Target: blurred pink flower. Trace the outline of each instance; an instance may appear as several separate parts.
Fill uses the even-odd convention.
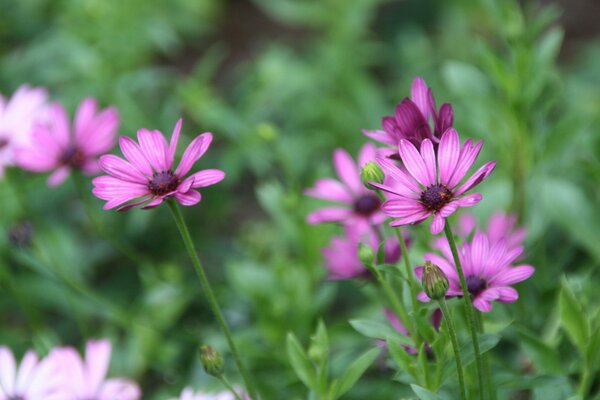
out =
[[[404,336],[409,336],[409,333],[404,324],[396,315],[392,310],[386,308],[384,311],[386,317],[394,329]],[[442,313],[440,309],[436,308],[433,312],[431,316],[431,323],[435,330],[438,331],[440,327],[442,318]],[[406,352],[410,354],[417,354],[417,348],[410,346],[404,346]],[[425,343],[427,353],[431,354],[431,349],[428,343]]]
[[[111,343],[107,340],[87,341],[85,360],[83,360],[74,348],[59,348],[52,351],[48,357],[60,368],[59,373],[53,378],[61,382],[62,387],[60,400],[85,400],[89,399],[100,400],[136,400],[141,398],[141,390],[137,384],[127,379],[119,378],[106,379],[111,356]]]
[[[48,185],[52,187],[60,184],[68,177],[72,169],[78,169],[91,176],[99,172],[97,157],[107,152],[114,146],[116,130],[119,123],[118,112],[112,107],[99,111],[95,99],[87,98],[82,101],[77,110],[72,129],[70,125],[69,118],[64,108],[58,103],[50,104],[46,122],[37,124],[33,128],[30,144],[16,148],[15,155],[17,164],[24,169],[34,172],[44,172],[53,171],[48,180]]]
[[[58,391],[59,387],[59,383],[55,378],[57,371],[57,365],[47,358],[40,361],[37,355],[32,351],[28,351],[24,356],[18,368],[11,350],[4,346],[0,346],[0,400],[65,400]]]
[[[534,273],[534,268],[530,265],[522,265],[512,266],[513,262],[523,253],[523,246],[510,246],[506,239],[492,240],[485,233],[477,231],[470,242],[465,242],[458,249],[459,256],[465,277],[468,289],[472,297],[473,305],[481,311],[486,312],[492,310],[492,301],[499,301],[505,303],[512,303],[518,299],[518,293],[511,285],[526,280]],[[462,296],[458,275],[450,247],[446,238],[439,238],[435,243],[435,247],[439,249],[442,255],[427,252],[424,256],[425,260],[430,261],[440,267],[447,277],[450,285],[446,297]],[[417,297],[423,301],[429,301],[429,297],[422,291]],[[422,275],[422,267],[418,267],[415,272],[420,279]]]
[[[399,145],[399,154],[404,166],[398,166],[390,160],[382,157],[377,160],[387,177],[391,178],[397,184],[371,184],[395,196],[386,201],[382,207],[383,212],[396,219],[389,225],[394,226],[419,223],[433,215],[430,229],[432,234],[436,235],[444,229],[445,220],[460,207],[474,206],[483,198],[479,193],[463,195],[490,175],[495,166],[495,161],[490,161],[479,169],[459,187],[458,185],[472,166],[482,146],[482,141],[475,144],[469,139],[461,147],[458,133],[452,127],[442,135],[437,154],[430,139],[424,139],[419,152],[411,142],[401,139]]]
[[[338,203],[338,205],[331,207],[323,207],[309,214],[306,220],[312,224],[316,224],[328,222],[339,222],[359,232],[371,231],[373,226],[381,224],[387,217],[381,212],[381,202],[375,192],[366,188],[363,184],[360,177],[360,170],[367,162],[376,160],[376,149],[373,144],[367,143],[359,150],[358,165],[344,149],[336,149],[333,155],[333,164],[338,176],[339,180],[328,178],[319,179],[313,187],[305,190],[306,195]]]
[[[487,225],[487,229],[486,233],[491,244],[501,240],[505,240],[510,248],[521,246],[526,236],[527,230],[522,227],[515,226],[517,218],[515,214],[508,214],[501,211],[497,211],[491,216]],[[469,213],[463,213],[458,218],[457,234],[466,239],[473,233],[476,223],[475,217]]]
[[[186,178],[185,177],[195,163],[207,150],[212,140],[212,133],[205,133],[196,137],[186,149],[177,168],[173,170],[174,159],[182,122],[180,118],[175,127],[169,145],[162,133],[156,130],[139,129],[137,136],[139,144],[128,137],[121,137],[118,142],[126,160],[114,155],[105,155],[100,158],[100,166],[108,175],[98,177],[93,180],[94,195],[108,202],[103,206],[105,210],[120,206],[119,212],[144,204],[144,209],[156,207],[169,197],[173,197],[183,206],[192,206],[201,201],[201,194],[195,189],[216,184],[225,177],[225,172],[215,169],[207,169],[196,172]],[[122,205],[133,200],[137,201]]]
[[[0,180],[4,175],[4,170],[6,166],[11,166],[15,164],[14,155],[14,147],[26,145],[29,141],[34,123],[43,117],[47,94],[46,90],[42,88],[32,88],[27,85],[21,85],[9,100],[0,95]]]
[[[234,395],[230,392],[226,391],[215,393],[209,393],[195,392],[191,387],[186,387],[178,398],[171,400],[236,400]],[[241,396],[243,400],[249,400],[249,397],[243,394]],[[238,395],[240,392],[238,391]],[[238,390],[237,388],[234,389]]]
[[[335,280],[342,280],[363,277],[368,277],[370,273],[360,260],[358,256],[358,243],[362,242],[370,246],[374,253],[377,254],[379,242],[377,235],[367,232],[361,234],[350,229],[346,229],[345,236],[341,237],[339,236],[333,237],[330,246],[321,250],[325,258],[325,264],[326,268],[329,272],[328,279]],[[400,258],[401,254],[400,245],[396,237],[392,238],[387,238],[384,245],[384,262],[390,264],[397,262]]]
[[[385,116],[382,120],[383,130],[363,130],[363,134],[375,140],[394,147],[398,146],[401,139],[409,140],[418,149],[423,139],[430,139],[434,144],[438,143],[442,134],[453,125],[453,111],[450,104],[444,103],[437,112],[434,98],[431,90],[420,76],[413,80],[411,91],[411,97],[405,99],[397,105],[394,116]],[[430,117],[433,121],[433,131],[430,125]]]

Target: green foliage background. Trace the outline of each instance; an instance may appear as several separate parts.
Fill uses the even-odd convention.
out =
[[[204,190],[201,205],[183,211],[245,358],[257,377],[264,399],[305,398],[306,390],[290,368],[284,345],[289,330],[306,344],[321,318],[328,328],[334,374],[373,344],[348,326],[349,318],[382,319],[382,306],[371,289],[359,283],[325,281],[320,251],[336,227],[305,225],[305,215],[319,204],[301,193],[319,177],[331,176],[330,156],[336,146],[355,153],[366,139],[359,130],[379,128],[381,116],[391,114],[395,104],[408,95],[413,76],[424,76],[439,102],[451,102],[455,109],[455,125],[463,137],[483,138],[486,143],[479,160],[497,159],[498,167],[481,188],[485,200],[473,210],[483,222],[495,208],[516,211],[528,229],[527,260],[538,269],[532,279],[518,286],[521,298],[514,306],[496,306],[488,319],[492,330],[505,327],[492,366],[507,393],[525,389],[536,399],[565,399],[575,387],[581,358],[568,338],[581,337],[560,318],[558,297],[564,275],[583,314],[590,316],[592,326],[599,326],[600,184],[600,40],[593,37],[571,44],[569,55],[557,60],[565,32],[556,21],[561,12],[556,7],[510,1],[258,0],[251,1],[185,0],[156,1],[128,0],[0,0],[0,91],[6,96],[24,83],[44,86],[72,112],[84,96],[95,96],[103,106],[116,105],[121,115],[120,135],[133,135],[141,126],[169,133],[181,114],[185,144],[202,131],[213,131],[216,140],[196,167],[225,169],[228,178],[221,184]],[[90,195],[90,179],[80,176],[83,202],[72,180],[53,190],[46,187],[44,177],[13,170],[0,185],[0,222],[6,233],[0,237],[0,341],[21,353],[32,346],[43,353],[54,345],[82,345],[89,337],[110,337],[115,350],[110,374],[123,374],[140,381],[147,399],[166,399],[188,384],[209,390],[220,385],[202,372],[195,348],[205,342],[225,351],[226,346],[211,315],[166,208],[120,214],[101,210],[102,203]],[[344,398],[353,399],[391,399],[412,393],[408,385],[392,380],[394,373],[381,359]],[[9,242],[8,233],[25,220],[34,227],[32,244],[21,248]],[[426,229],[415,228],[415,237],[426,239]]]

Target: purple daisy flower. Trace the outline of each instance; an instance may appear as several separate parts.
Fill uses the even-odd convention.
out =
[[[525,228],[516,226],[517,217],[513,214],[508,214],[501,211],[496,211],[490,218],[487,225],[486,235],[492,244],[500,240],[506,240],[510,248],[521,246],[526,236],[527,232]],[[458,227],[457,234],[466,240],[474,231],[476,223],[475,217],[469,213],[462,213],[458,219]]]
[[[51,359],[47,358],[40,361],[37,355],[32,351],[28,351],[24,356],[19,366],[17,366],[15,359],[11,350],[4,346],[0,346],[0,400],[22,399],[23,400],[65,400],[58,391],[60,388],[60,384],[55,378],[58,366]]]
[[[358,165],[344,149],[336,149],[333,155],[333,164],[338,176],[339,180],[328,178],[318,180],[313,187],[305,190],[305,194],[314,197],[338,203],[339,206],[321,208],[309,214],[306,220],[312,224],[316,224],[328,222],[337,222],[353,228],[356,232],[365,232],[384,222],[386,217],[381,211],[381,202],[375,192],[366,188],[360,180],[360,170],[367,162],[375,161],[376,149],[373,144],[367,143],[361,148],[358,159]]]
[[[365,277],[369,277],[370,273],[360,260],[358,254],[358,243],[362,242],[370,246],[374,253],[376,254],[378,250],[379,240],[377,235],[369,232],[361,234],[350,229],[346,229],[346,235],[342,237],[333,237],[330,245],[322,250],[325,260],[325,266],[329,272],[328,279],[335,280],[341,280]],[[400,258],[401,254],[400,245],[397,238],[387,238],[384,245],[384,262],[390,264],[396,263]]]
[[[76,113],[73,128],[71,129],[68,115],[63,107],[59,103],[50,104],[46,123],[38,124],[34,127],[29,145],[17,148],[15,156],[18,165],[23,169],[34,172],[42,172],[55,171],[48,177],[48,185],[52,187],[60,184],[68,177],[72,169],[78,169],[89,175],[100,172],[97,160],[98,156],[110,150],[114,145],[119,119],[117,111],[112,107],[99,111],[95,100],[87,97],[80,105]]]
[[[411,97],[405,99],[397,105],[394,116],[385,116],[382,120],[383,130],[363,130],[363,134],[377,141],[394,147],[398,146],[401,139],[408,140],[418,148],[424,139],[428,139],[437,144],[445,131],[453,125],[453,111],[450,104],[444,103],[437,112],[434,98],[431,90],[420,76],[413,80],[411,91]],[[430,125],[430,117],[433,121],[433,130]]]
[[[495,166],[495,161],[490,161],[479,169],[461,185],[458,186],[473,164],[482,146],[482,141],[474,144],[470,139],[465,142],[461,149],[458,133],[451,127],[443,134],[436,154],[431,140],[424,139],[419,152],[412,143],[404,139],[400,140],[399,154],[404,166],[398,166],[390,160],[381,157],[377,160],[387,176],[396,181],[397,185],[371,183],[375,186],[395,196],[386,201],[382,207],[383,212],[396,219],[389,225],[395,226],[420,223],[432,215],[431,233],[436,235],[444,229],[445,220],[460,207],[474,206],[483,198],[480,193],[464,194],[489,176]]]
[[[225,178],[225,173],[217,169],[207,169],[196,172],[186,178],[185,176],[208,148],[212,140],[212,134],[207,132],[196,137],[185,150],[178,166],[173,168],[175,154],[182,123],[180,118],[175,126],[169,145],[161,132],[154,130],[140,129],[137,135],[139,144],[128,137],[121,137],[118,142],[126,160],[114,155],[105,155],[100,158],[100,166],[107,175],[93,179],[93,195],[108,201],[104,206],[105,210],[117,207],[122,211],[144,204],[145,209],[156,207],[169,197],[173,197],[183,206],[192,206],[201,201],[201,194],[196,189],[216,184]]]
[[[458,249],[459,256],[469,292],[472,297],[474,307],[483,312],[489,312],[492,308],[492,302],[497,301],[505,303],[512,303],[518,299],[518,292],[511,285],[526,280],[534,273],[534,268],[530,265],[521,265],[513,266],[514,261],[523,253],[523,246],[515,246],[511,247],[506,239],[500,239],[493,242],[484,232],[476,231],[471,242],[464,242]],[[448,241],[444,238],[440,238],[435,243],[435,247],[441,251],[442,255],[431,253],[425,253],[424,258],[440,267],[449,279],[449,286],[447,297],[463,296],[459,278]],[[422,291],[417,297],[423,301],[429,301],[429,297]],[[421,279],[423,268],[419,267],[415,271],[416,275]]]

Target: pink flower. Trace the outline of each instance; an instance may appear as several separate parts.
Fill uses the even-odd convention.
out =
[[[396,219],[390,225],[395,226],[419,223],[433,215],[430,231],[435,235],[444,230],[445,220],[460,207],[474,206],[483,198],[479,193],[463,195],[490,175],[495,166],[495,161],[488,162],[478,170],[460,186],[459,184],[473,164],[482,146],[482,141],[474,144],[469,138],[461,148],[458,133],[452,127],[443,134],[436,154],[431,140],[424,139],[419,152],[411,142],[401,139],[399,145],[399,154],[404,167],[398,167],[390,160],[378,157],[378,161],[387,176],[398,183],[393,186],[371,183],[375,186],[395,196],[386,201],[382,207],[383,212]]]
[[[400,333],[401,335],[409,337],[409,333],[407,329],[403,323],[396,315],[392,310],[386,308],[384,311],[386,317],[394,329]],[[433,312],[431,316],[431,323],[435,330],[438,331],[440,327],[442,318],[442,313],[440,309],[436,308]],[[416,354],[419,352],[416,348],[409,346],[405,346],[406,352],[410,354]],[[425,343],[427,353],[431,355],[431,349],[429,344]]]
[[[29,142],[33,125],[38,120],[44,115],[44,106],[47,99],[47,93],[45,89],[41,88],[32,88],[27,85],[23,85],[17,90],[9,100],[0,95],[0,179],[4,174],[4,168],[15,164],[14,155],[14,151],[17,146],[23,146]]]
[[[174,158],[180,132],[182,121],[180,118],[175,127],[169,145],[161,132],[154,130],[140,129],[137,135],[139,144],[127,137],[121,137],[118,142],[126,160],[114,155],[105,155],[100,158],[100,166],[108,175],[93,179],[94,195],[108,202],[104,206],[105,210],[120,206],[118,211],[123,211],[146,203],[143,208],[156,207],[169,197],[173,197],[184,206],[196,205],[201,199],[201,194],[195,189],[212,185],[221,181],[225,175],[223,171],[215,169],[207,169],[196,172],[186,178],[185,177],[195,163],[207,150],[212,140],[212,133],[205,133],[196,137],[186,149],[177,168],[173,169]]]
[[[209,394],[211,393],[194,392],[192,388],[186,387],[182,392],[179,398],[171,400],[235,400],[235,396],[231,392],[227,391],[216,393]],[[250,400],[246,395],[242,394],[241,397],[245,400]],[[240,393],[238,390],[238,394]]]
[[[516,227],[516,215],[512,214],[508,214],[501,211],[496,211],[491,217],[488,223],[486,232],[491,244],[501,240],[505,240],[510,248],[521,246],[526,236],[526,229],[522,227]],[[472,214],[464,213],[459,216],[457,233],[466,240],[472,234],[476,224],[475,218]]]
[[[62,384],[62,396],[60,400],[136,400],[141,398],[141,391],[137,384],[129,380],[121,378],[105,379],[109,367],[111,352],[111,343],[107,340],[87,341],[85,360],[83,360],[74,348],[57,348],[49,356],[60,368],[59,374],[54,378]]]
[[[476,231],[472,241],[463,243],[458,249],[459,256],[469,292],[472,297],[474,306],[481,311],[486,312],[492,310],[492,301],[499,301],[505,303],[512,303],[518,299],[518,293],[511,285],[525,280],[533,274],[534,267],[527,265],[512,266],[513,262],[523,253],[523,246],[510,246],[508,241],[504,238],[493,242],[484,232]],[[448,241],[444,238],[439,238],[435,243],[435,247],[441,251],[442,255],[431,253],[425,253],[424,258],[440,267],[449,279],[448,297],[462,296],[458,275]],[[430,301],[423,291],[417,297],[423,301]],[[422,266],[415,270],[418,277],[422,277]]]
[[[0,400],[11,400],[15,399],[26,400],[64,400],[57,391],[59,388],[59,383],[54,378],[57,371],[57,365],[47,358],[40,361],[37,355],[32,351],[27,352],[18,368],[12,352],[6,347],[0,345]]]
[[[446,103],[440,107],[439,114],[436,110],[435,101],[431,90],[422,78],[416,77],[413,81],[411,91],[411,98],[405,98],[396,108],[394,116],[385,116],[382,120],[383,130],[363,130],[363,134],[373,139],[396,148],[401,139],[408,140],[418,148],[424,139],[428,139],[437,144],[441,136],[453,123],[453,111],[451,105]],[[430,116],[433,121],[433,131],[429,124]]]
[[[381,224],[387,218],[381,211],[381,203],[376,193],[366,188],[363,184],[360,177],[360,170],[367,162],[375,160],[376,147],[369,143],[364,145],[360,151],[357,164],[344,149],[336,149],[333,156],[333,161],[339,180],[328,178],[318,180],[313,187],[305,190],[305,194],[314,197],[338,203],[332,207],[325,207],[308,214],[307,221],[312,224],[328,222],[339,222],[359,232],[371,231],[373,226]]]
[[[342,280],[370,276],[368,269],[363,265],[358,256],[358,243],[362,242],[370,246],[375,254],[377,254],[379,242],[377,235],[367,232],[362,235],[347,228],[345,237],[333,237],[330,246],[323,249],[322,252],[326,260],[325,265],[329,272],[328,279],[335,280]],[[384,249],[384,262],[391,264],[396,262],[400,259],[401,253],[400,246],[397,238],[389,238],[385,240]]]
[[[69,118],[64,108],[58,103],[51,104],[48,113],[48,120],[44,123],[36,124],[33,129],[31,141],[28,145],[17,148],[15,156],[18,165],[26,170],[34,172],[44,172],[53,171],[48,180],[48,185],[52,187],[60,184],[68,177],[72,169],[78,169],[91,176],[99,172],[97,161],[98,156],[110,150],[114,145],[115,135],[119,122],[117,111],[112,107],[99,111],[95,99],[87,98],[79,105],[72,129],[70,125]]]

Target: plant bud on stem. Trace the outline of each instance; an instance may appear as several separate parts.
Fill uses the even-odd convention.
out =
[[[383,183],[385,176],[383,171],[377,163],[373,162],[368,162],[362,169],[360,174],[361,180],[363,184],[367,189],[374,190],[375,188],[369,184],[370,182]]]
[[[207,345],[200,346],[200,359],[204,369],[206,372],[208,374],[215,377],[219,377],[223,374],[224,370],[224,361],[220,353],[212,347]]]
[[[430,299],[435,300],[439,300],[444,298],[449,288],[449,282],[447,277],[439,267],[427,260],[425,264],[422,277],[422,284],[425,292]]]

